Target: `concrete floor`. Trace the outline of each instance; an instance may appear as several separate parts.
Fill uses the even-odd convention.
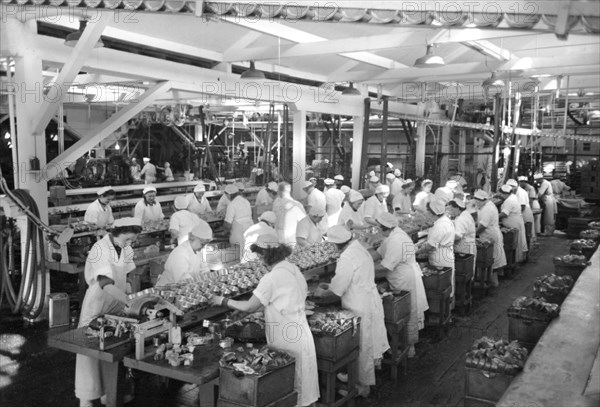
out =
[[[501,280],[501,284],[488,296],[475,302],[471,314],[466,317],[453,317],[453,321],[445,336],[438,340],[432,332],[423,332],[421,341],[417,346],[417,357],[408,361],[408,375],[401,375],[397,383],[391,382],[387,367],[377,373],[377,385],[370,397],[358,400],[357,407],[376,406],[389,407],[463,406],[465,370],[464,365],[464,356],[474,340],[484,335],[500,338],[508,338],[508,323],[506,311],[514,299],[519,296],[532,294],[532,285],[535,278],[553,271],[552,257],[569,252],[567,238],[556,236],[551,238],[540,238],[532,253],[529,263],[520,267],[514,278]],[[73,393],[75,358],[73,354],[46,347],[47,329],[42,327],[24,327],[19,319],[2,313],[0,321],[0,407],[78,407],[78,402]],[[134,372],[140,380],[136,400],[128,405],[139,407],[155,406],[192,407],[198,398],[198,386],[172,384],[165,388],[155,377]]]

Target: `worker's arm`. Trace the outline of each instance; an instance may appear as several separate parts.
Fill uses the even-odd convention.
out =
[[[241,301],[228,299],[226,304],[228,308],[235,310],[244,312],[251,313],[256,311],[262,307],[260,300],[253,294],[250,299],[246,301]],[[222,306],[225,298],[220,296],[214,296],[210,298],[211,304],[217,306]]]
[[[371,227],[372,226],[368,224],[364,225],[359,225],[355,224],[352,220],[348,220],[346,223],[346,226],[351,230],[362,230],[367,229]]]
[[[179,234],[178,230],[174,229],[169,229],[169,231],[171,235],[171,243],[174,243],[178,238],[178,234]]]
[[[506,213],[502,212],[500,212],[499,217],[500,221],[501,220],[508,217],[508,215]]]
[[[228,222],[225,221],[223,224],[223,228],[226,233],[230,233],[232,228],[232,224]]]
[[[128,302],[127,295],[121,290],[117,288],[114,284],[114,280],[106,276],[97,276],[98,283],[103,290],[105,292],[121,303],[125,304]]]
[[[486,226],[479,224],[477,229],[476,234],[478,236],[485,231],[486,227]]]
[[[307,247],[311,245],[306,238],[297,236],[296,239],[297,246],[300,248]]]

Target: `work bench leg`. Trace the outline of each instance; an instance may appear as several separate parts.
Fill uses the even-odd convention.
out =
[[[353,391],[357,384],[357,378],[358,370],[357,372],[358,364],[356,359],[347,364],[348,381],[348,392]],[[351,397],[347,402],[348,407],[355,407],[355,397]]]
[[[111,363],[102,361],[102,365],[103,381],[106,392],[107,403],[107,407],[123,407],[124,401],[125,369],[120,362]]]

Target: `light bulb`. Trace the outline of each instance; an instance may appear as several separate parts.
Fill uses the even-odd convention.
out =
[[[120,146],[119,143],[116,143],[115,148],[115,150],[120,150]]]
[[[8,132],[7,131],[4,135],[5,140],[6,139],[10,139],[11,137],[10,133]]]

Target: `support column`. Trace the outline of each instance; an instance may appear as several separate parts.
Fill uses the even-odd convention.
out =
[[[461,129],[459,133],[459,164],[458,169],[461,171],[465,172],[466,150],[466,141],[467,137],[466,130],[462,129]]]
[[[352,174],[351,185],[353,189],[357,190],[360,188],[361,174],[363,151],[364,129],[364,116],[353,116],[353,126],[352,159]]]
[[[440,165],[438,169],[439,177],[439,186],[444,185],[448,177],[449,163],[450,138],[451,126],[445,126],[442,128],[441,143],[441,160]]]
[[[306,164],[306,111],[302,110],[293,111],[293,146],[292,179],[290,180],[292,183],[292,194],[295,199],[299,199],[303,196],[302,185],[306,178],[305,174]]]
[[[426,139],[426,123],[420,122],[417,126],[417,138],[415,158],[416,176],[419,177],[423,177],[425,173],[425,161]]]

